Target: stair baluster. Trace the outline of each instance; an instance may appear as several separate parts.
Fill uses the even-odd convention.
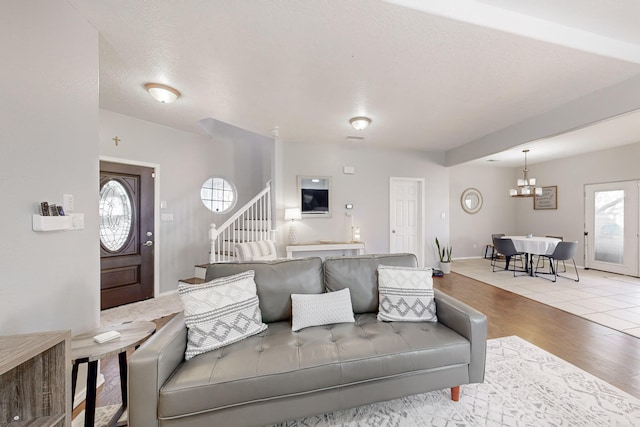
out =
[[[235,247],[236,243],[259,240],[273,239],[274,230],[272,230],[271,199],[271,181],[269,181],[263,190],[236,212],[218,228],[215,224],[211,223],[209,235],[211,241],[210,258],[210,263],[228,261],[235,259]]]

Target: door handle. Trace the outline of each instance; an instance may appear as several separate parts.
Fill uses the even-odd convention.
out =
[[[395,233],[397,231],[393,230],[392,229],[392,233]]]
[[[149,240],[145,241],[147,242],[142,243],[143,246],[145,246],[149,247],[153,245],[153,241]]]

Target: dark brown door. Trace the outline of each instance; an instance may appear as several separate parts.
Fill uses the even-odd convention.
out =
[[[154,169],[145,167],[100,161],[100,206],[99,210],[100,226],[101,282],[101,310],[153,297],[154,279]]]

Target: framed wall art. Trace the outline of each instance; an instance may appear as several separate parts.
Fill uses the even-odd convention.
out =
[[[547,186],[542,188],[542,195],[534,197],[534,210],[540,210],[557,209],[557,186]]]

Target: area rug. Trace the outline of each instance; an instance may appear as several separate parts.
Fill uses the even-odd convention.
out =
[[[113,308],[104,310],[100,312],[101,327],[124,323],[130,321],[151,321],[182,311],[183,307],[176,292],[158,297]]]
[[[462,386],[460,402],[451,402],[449,390],[425,393],[394,400],[278,424],[278,427],[339,426],[362,427],[439,426],[443,427],[488,426],[640,426],[640,400],[518,337],[513,336],[488,340],[486,375],[484,383]]]
[[[282,423],[277,427],[383,427],[436,426],[440,427],[497,426],[640,426],[640,400],[518,337],[513,336],[488,340],[485,383],[462,386],[460,402],[452,402],[448,389],[393,400]],[[103,426],[110,417],[109,413],[100,411],[96,419],[95,426]],[[72,427],[82,427],[84,414],[73,419]]]
[[[97,407],[95,412],[94,425],[96,427],[107,427],[119,409],[121,405],[108,405],[110,406]],[[77,417],[72,420],[72,427],[82,427],[85,425],[84,421],[85,411],[83,410]],[[127,419],[128,413],[126,408],[124,412],[118,419],[114,427],[120,427],[127,426]]]

